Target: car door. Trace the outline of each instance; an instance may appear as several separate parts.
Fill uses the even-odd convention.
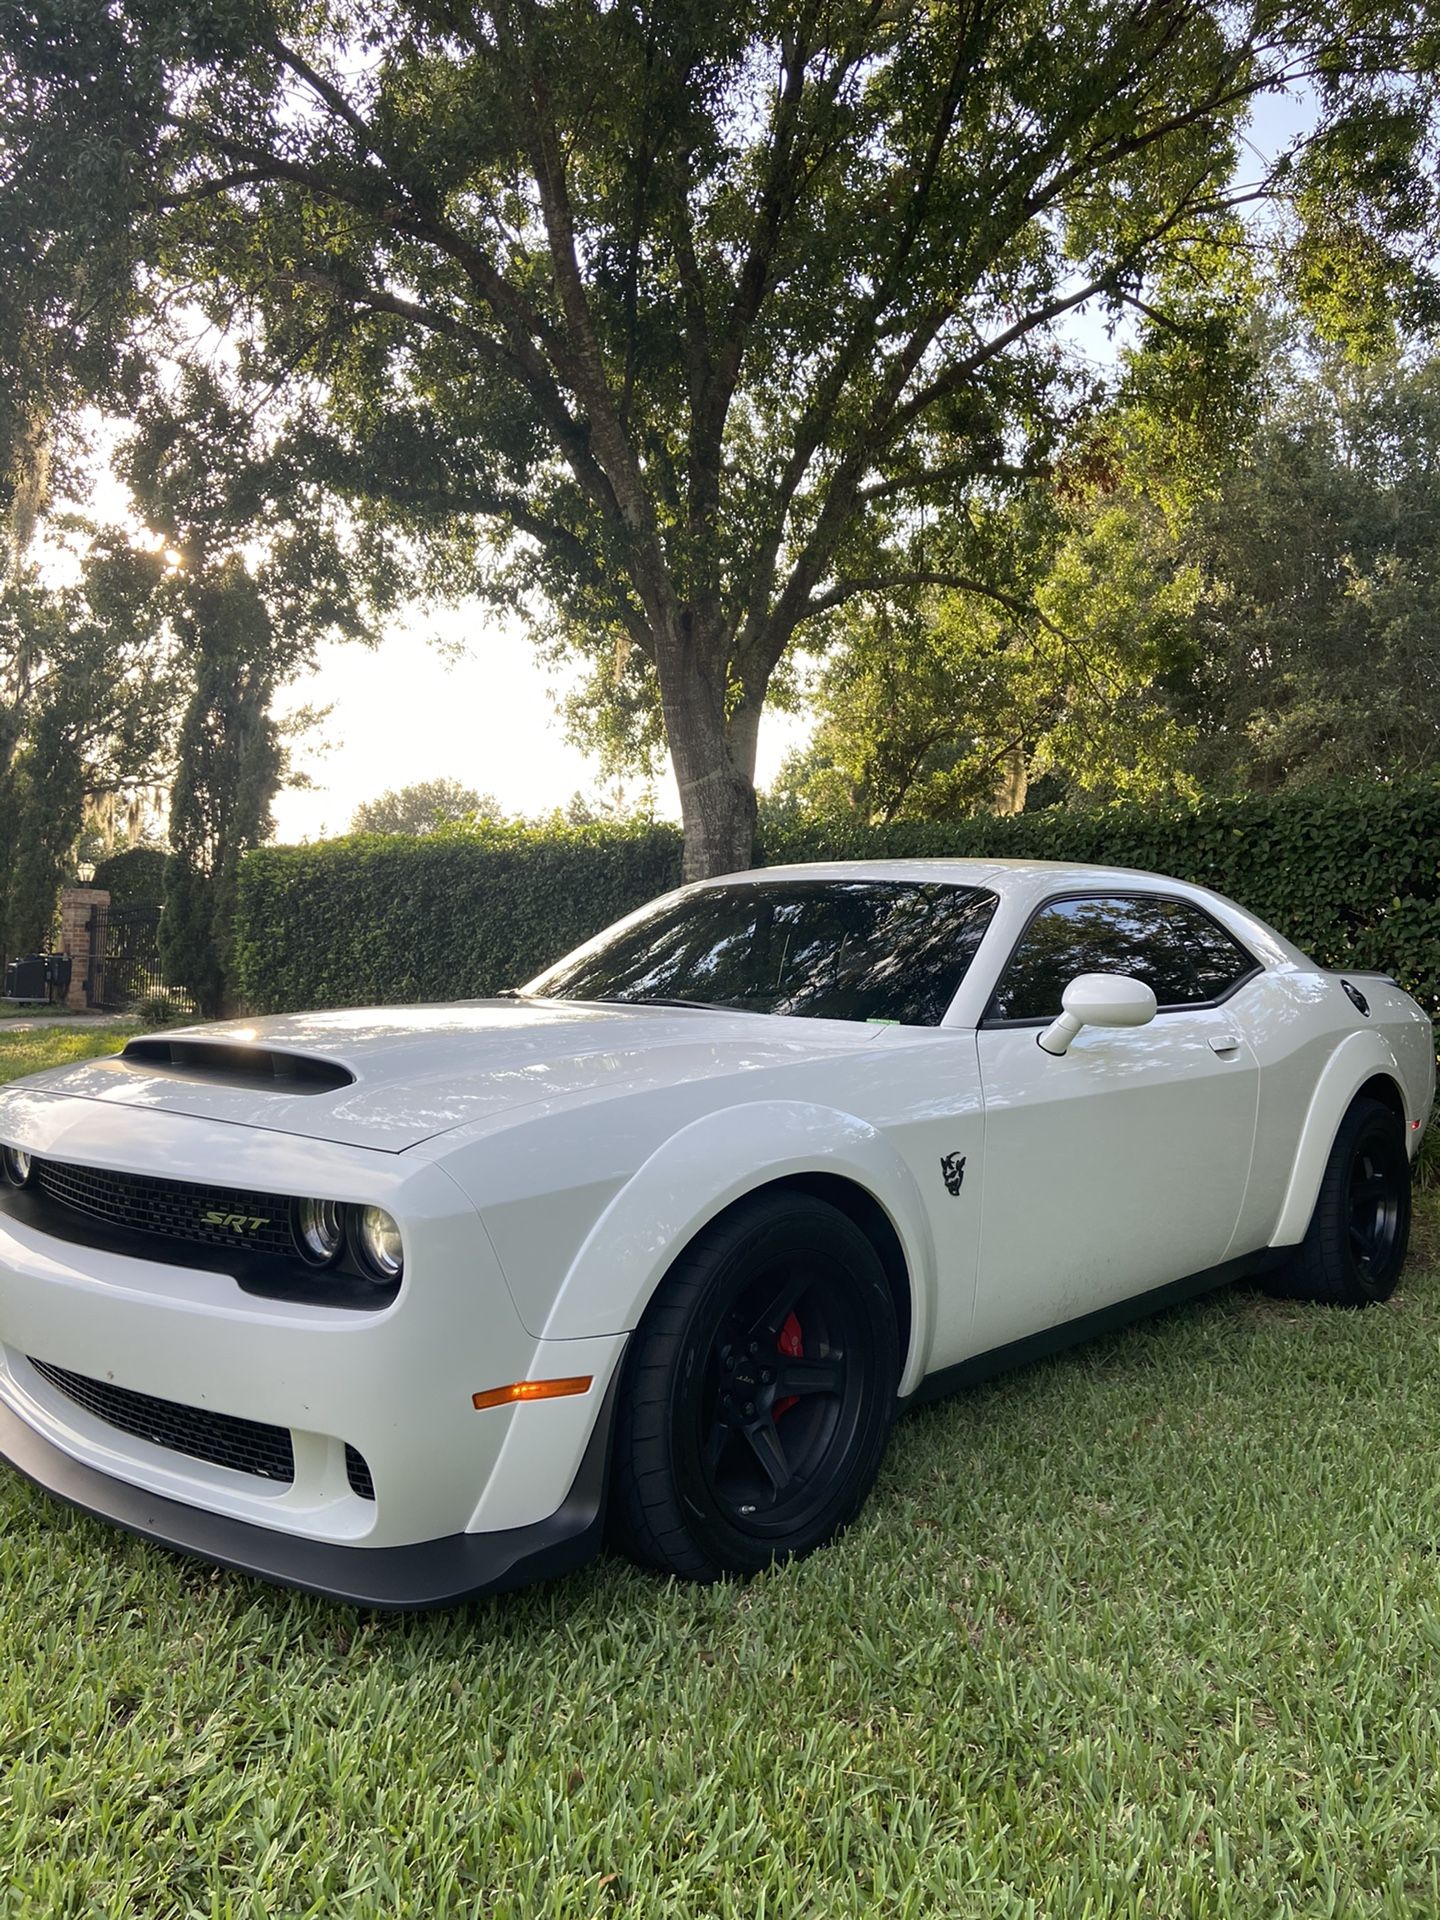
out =
[[[1110,1306],[1216,1265],[1226,1256],[1244,1202],[1258,1104],[1259,1068],[1233,1001],[1262,970],[1232,934],[1191,901],[1116,891],[1052,899],[1033,915],[1002,973],[976,1039],[985,1109],[984,1202],[972,1353],[979,1353]],[[1036,1037],[1057,1013],[1068,980],[1089,972],[1127,973],[1151,984],[1161,1009],[1149,1026],[1126,1030],[1084,1028],[1060,1057],[1039,1048]]]

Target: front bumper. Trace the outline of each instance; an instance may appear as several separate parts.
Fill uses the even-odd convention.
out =
[[[0,1402],[0,1456],[38,1487],[80,1509],[146,1539],[238,1571],[363,1608],[415,1611],[449,1606],[569,1572],[598,1554],[603,1534],[617,1374],[609,1389],[574,1483],[562,1507],[540,1522],[487,1533],[465,1533],[405,1546],[385,1548],[355,1547],[279,1532],[169,1499],[91,1468],[55,1446]]]
[[[592,1550],[600,1505],[586,1471],[608,1443],[608,1396],[626,1339],[539,1340],[522,1326],[480,1220],[439,1166],[160,1112],[116,1118],[100,1103],[27,1095],[5,1110],[6,1131],[31,1150],[94,1166],[238,1180],[260,1191],[290,1192],[298,1179],[341,1200],[385,1205],[400,1220],[407,1247],[407,1276],[396,1301],[377,1312],[253,1295],[226,1273],[57,1237],[22,1207],[0,1206],[0,1452],[42,1487],[136,1532],[259,1575],[370,1606],[429,1607],[557,1571]],[[57,1369],[109,1394],[152,1397],[182,1412],[286,1430],[294,1477],[259,1477],[237,1461],[173,1450],[157,1431],[107,1424],[103,1405],[57,1391]],[[517,1380],[585,1374],[594,1379],[588,1394],[476,1411],[472,1394]],[[369,1469],[369,1492],[363,1494],[346,1467],[352,1449]]]

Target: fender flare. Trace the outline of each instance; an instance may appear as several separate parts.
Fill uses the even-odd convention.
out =
[[[747,1195],[792,1176],[821,1174],[843,1178],[864,1190],[883,1211],[897,1234],[908,1270],[911,1299],[911,1335],[900,1387],[906,1392],[922,1374],[934,1322],[936,1259],[926,1209],[912,1170],[876,1128],[846,1112],[808,1102],[772,1101],[719,1110],[693,1121],[665,1141],[614,1196],[593,1224],[563,1279],[548,1312],[542,1335],[547,1341],[632,1331],[676,1257],[713,1218]]]
[[[1381,1075],[1394,1083],[1404,1112],[1410,1117],[1404,1077],[1391,1048],[1378,1032],[1356,1032],[1346,1035],[1325,1066],[1312,1095],[1280,1215],[1269,1244],[1273,1246],[1298,1246],[1309,1226],[1330,1152],[1343,1116],[1363,1084]]]

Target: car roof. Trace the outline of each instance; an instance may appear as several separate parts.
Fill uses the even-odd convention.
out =
[[[1139,869],[1074,862],[937,856],[908,858],[802,863],[761,867],[723,876],[705,884],[758,883],[775,879],[873,878],[917,880],[965,885],[1006,885],[1006,890],[1052,890],[1055,884],[1084,886],[1119,883],[1199,891],[1182,882]]]

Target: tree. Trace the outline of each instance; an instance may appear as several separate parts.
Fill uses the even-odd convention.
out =
[[[783,770],[776,796],[824,813],[855,811],[870,821],[1022,811],[1036,783],[1051,796],[1070,793],[1093,800],[1154,797],[1194,791],[1187,767],[1193,732],[1172,714],[1160,686],[1191,658],[1190,616],[1199,586],[1193,570],[1176,565],[1172,540],[1158,515],[1111,503],[1077,512],[1044,560],[1030,589],[1007,610],[978,595],[929,594],[916,605],[859,602],[815,689],[820,718],[812,744]]]
[[[175,562],[165,581],[164,603],[189,685],[179,736],[169,824],[170,855],[160,933],[160,952],[170,981],[190,992],[202,1014],[213,1015],[223,1007],[229,968],[235,890],[241,857],[273,832],[272,801],[288,773],[288,752],[270,707],[277,691],[314,662],[316,646],[326,637],[370,638],[369,612],[355,576],[367,572],[375,605],[383,604],[387,574],[383,554],[361,570],[346,558],[344,538],[325,502],[299,487],[254,413],[236,405],[210,369],[190,368],[173,387],[158,379],[149,384],[121,464],[138,509],[167,543]]]
[[[473,820],[497,822],[505,817],[499,801],[489,793],[483,795],[452,778],[442,776],[390,791],[357,807],[351,821],[351,832],[423,836],[448,822]]]
[[[1092,391],[1064,343],[1063,320],[1089,302],[1189,328],[1208,283],[1253,245],[1237,209],[1269,197],[1309,213],[1295,257],[1341,326],[1355,304],[1433,317],[1435,184],[1426,166],[1438,67],[1429,10],[1362,0],[1246,0],[1222,9],[1191,0],[1067,0],[1040,10],[1014,0],[814,0],[742,10],[676,1],[514,0],[473,9],[301,7],[296,0],[33,0],[0,68],[0,117],[25,171],[85,105],[119,155],[146,297],[197,299],[208,320],[236,334],[238,374],[290,393],[294,468],[430,542],[430,577],[516,605],[548,604],[551,635],[641,679],[659,711],[679,782],[690,876],[749,862],[756,741],[766,695],[798,634],[821,642],[829,616],[864,594],[986,584],[966,519],[1050,464]],[[1250,101],[1304,83],[1317,90],[1319,134],[1256,178],[1236,178],[1238,140]],[[27,220],[58,234],[75,196],[93,219],[93,183],[62,180],[39,194]],[[77,12],[105,57],[104,87],[75,53]]]
[[[1269,791],[1303,782],[1390,779],[1440,767],[1440,574],[1440,361],[1384,361],[1361,370],[1332,358],[1281,384],[1241,456],[1180,532],[1180,554],[1204,582],[1194,614],[1193,670],[1175,693],[1176,711],[1196,728],[1195,773],[1208,788]]]
[[[44,585],[35,570],[22,571],[0,595],[0,952],[48,946],[58,891],[89,805],[157,779],[165,764],[176,695],[173,657],[157,600],[163,563],[114,530],[89,536],[75,580],[60,586]]]
[[[240,559],[233,555],[189,588],[179,622],[182,640],[193,663],[193,689],[180,731],[170,819],[171,858],[167,872],[159,941],[167,979],[189,991],[202,1015],[211,1018],[222,1011],[228,974],[236,887],[241,856],[272,833],[271,803],[283,774],[283,752],[269,709],[277,685],[272,623],[260,594]]]
[[[917,610],[861,603],[818,683],[819,724],[811,747],[786,769],[778,795],[810,809],[875,818],[960,816],[1022,804],[1033,782],[1044,799],[1267,790],[1308,782],[1396,778],[1440,766],[1440,585],[1432,562],[1440,537],[1440,361],[1387,361],[1363,369],[1314,352],[1271,321],[1257,342],[1256,412],[1247,424],[1179,446],[1170,410],[1156,420],[1144,377],[1094,439],[1090,458],[1055,490],[1053,531],[1032,545],[1034,572],[1011,614],[973,596],[937,597]]]

